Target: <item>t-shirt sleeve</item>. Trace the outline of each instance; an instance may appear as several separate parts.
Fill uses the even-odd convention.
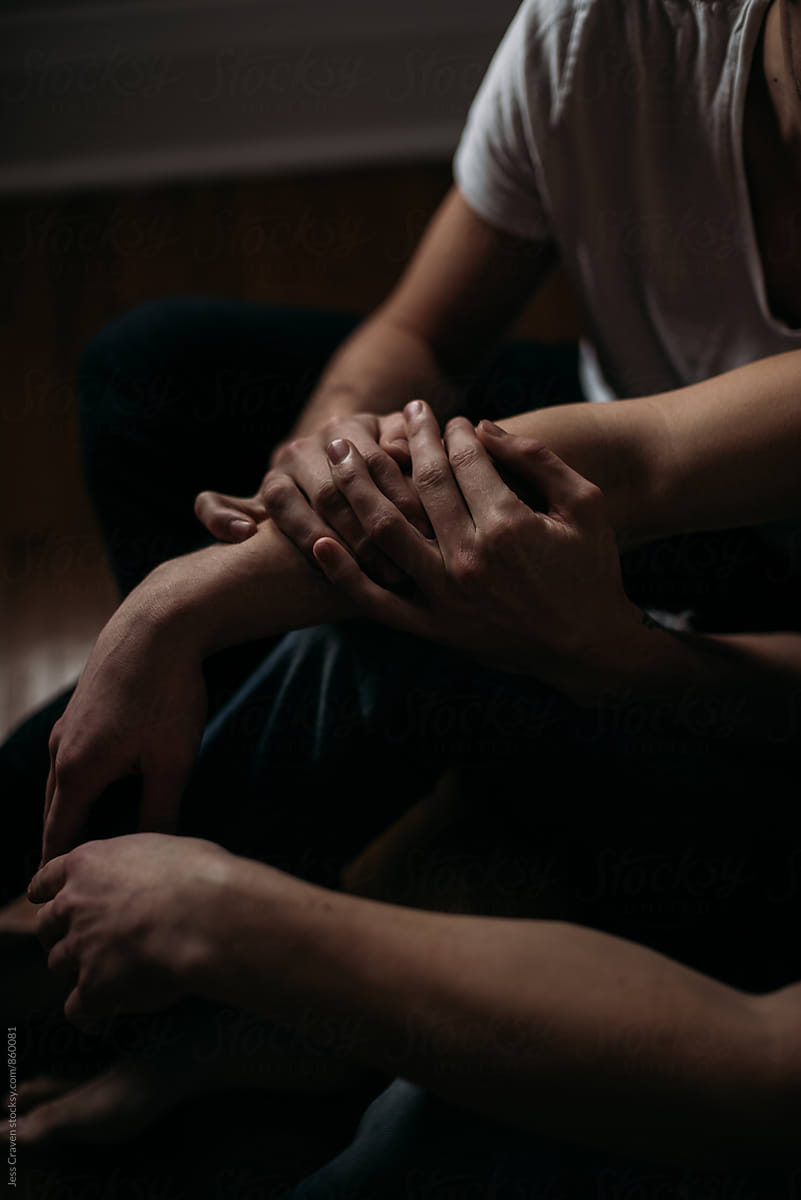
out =
[[[522,237],[545,241],[550,235],[551,226],[531,115],[531,103],[538,104],[538,116],[548,119],[541,106],[548,105],[549,78],[547,20],[543,22],[544,9],[549,7],[551,19],[559,6],[544,0],[524,0],[502,39],[473,100],[452,163],[454,180],[469,205],[495,228]]]

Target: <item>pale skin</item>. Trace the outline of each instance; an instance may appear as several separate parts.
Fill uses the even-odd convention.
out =
[[[216,546],[159,568],[127,599],[100,637],[75,698],[54,731],[42,858],[56,860],[76,842],[88,807],[109,782],[133,769],[144,775],[143,829],[170,830],[202,727],[204,704],[199,665],[205,655],[232,642],[364,612],[398,625],[398,598],[386,589],[375,595],[390,561],[387,528],[355,527],[340,500],[354,484],[338,478],[324,458],[331,441],[349,440],[352,461],[373,456],[369,471],[401,514],[425,530],[419,495],[409,485],[410,448],[400,435],[400,407],[415,395],[427,395],[440,421],[458,411],[459,394],[449,379],[468,367],[463,347],[480,357],[502,333],[552,264],[553,251],[499,234],[471,212],[455,189],[438,212],[414,260],[388,301],[336,356],[296,429],[292,444],[278,449],[261,496],[247,500],[246,528],[229,533],[239,544]],[[584,480],[586,509],[606,510],[598,544],[626,546],[667,534],[798,515],[801,500],[798,470],[801,430],[797,399],[801,359],[794,351],[675,392],[604,406],[570,406],[523,414],[500,424],[518,437],[499,438],[481,426],[470,435],[506,476],[549,447]],[[610,686],[649,694],[692,686],[711,690],[746,685],[781,703],[801,678],[801,638],[794,633],[686,640],[633,624],[636,613],[616,605],[605,636],[544,643],[541,631],[531,651],[532,673],[587,703]],[[752,1062],[749,1048],[795,1037],[790,990],[747,1006],[750,1016],[729,1026],[732,1040],[718,1046],[722,1072],[715,1086],[735,1098],[747,1089],[730,1088],[732,1063]],[[771,78],[783,70],[784,90],[771,87],[768,109],[753,108],[755,122],[789,152],[798,141],[799,120],[787,82],[773,5],[766,24],[763,66]],[[512,617],[504,627],[485,644],[468,619],[461,650],[503,666],[503,639],[520,635]],[[416,913],[414,971],[433,972],[440,918]],[[220,537],[243,502],[206,494],[198,500],[198,513]],[[767,1102],[796,1093],[797,1056],[789,1055],[795,1074],[750,1081]],[[610,940],[584,963],[594,983],[583,988],[571,974],[570,993],[595,995]],[[643,992],[633,990],[633,1010],[621,1015],[658,1044],[661,1029],[649,1026]],[[706,1021],[718,1021],[737,994],[714,984]],[[622,943],[633,973],[647,991],[649,963],[638,948]],[[343,554],[328,564],[329,580],[320,568],[339,542],[349,547],[369,573],[356,575]],[[678,1026],[684,992],[658,955],[666,979]],[[445,607],[439,624],[417,632],[441,641],[454,613]],[[556,579],[545,604],[560,612],[569,590]],[[354,994],[364,989],[365,1012],[370,1012],[369,980],[353,977]],[[494,593],[489,582],[474,592],[477,611]],[[250,954],[258,955],[264,935],[251,926]],[[406,921],[380,907],[375,922]],[[576,1019],[597,1023],[596,1001]],[[350,899],[346,924],[367,902]],[[170,642],[169,680],[160,648]],[[509,931],[508,954],[524,951]],[[628,659],[617,653],[624,640],[633,647]],[[380,1030],[392,1041],[391,1021]]]

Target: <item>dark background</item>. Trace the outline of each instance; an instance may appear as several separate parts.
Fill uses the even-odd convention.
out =
[[[0,152],[0,593],[0,734],[78,673],[96,633],[116,603],[80,478],[76,441],[75,370],[83,347],[105,322],[142,301],[184,291],[368,312],[390,291],[451,180],[451,158],[473,94],[516,3],[390,3],[226,0],[125,5],[29,2],[0,7],[0,86],[4,131]],[[566,283],[556,275],[513,332],[552,339],[575,335],[578,320]]]

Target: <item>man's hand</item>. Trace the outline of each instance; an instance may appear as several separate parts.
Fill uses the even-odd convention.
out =
[[[431,532],[423,509],[405,470],[410,460],[403,413],[378,416],[363,413],[332,418],[310,434],[284,442],[272,452],[270,467],[255,497],[240,498],[209,491],[200,492],[195,503],[195,513],[213,535],[223,541],[242,541],[253,534],[259,522],[270,516],[285,535],[313,562],[312,544],[322,536],[333,536],[352,552],[366,572],[387,585],[399,583],[400,575],[377,546],[366,538],[361,525],[342,493],[332,483],[326,452],[327,444],[338,438],[347,438],[355,445],[378,488],[413,525],[424,533]]]
[[[68,850],[79,838],[91,806],[107,786],[127,776],[140,775],[142,787],[139,827],[147,831],[169,832],[175,828],[182,790],[195,760],[205,721],[207,700],[200,656],[186,628],[177,629],[163,618],[169,602],[147,579],[124,601],[101,632],[64,714],[54,726],[50,740],[51,763],[46,791],[42,862]]]
[[[156,1010],[184,997],[195,965],[202,962],[220,887],[236,859],[216,844],[199,839],[138,834],[87,843],[47,863],[30,882],[27,897],[41,906],[37,916],[37,934],[49,954],[48,966],[73,985],[64,1007],[66,1018],[79,1025],[117,1014]]]
[[[414,481],[437,540],[428,539],[410,525],[373,482],[357,447],[340,438],[329,447],[331,477],[362,524],[365,536],[405,572],[416,587],[415,596],[394,595],[367,578],[344,548],[331,538],[320,538],[313,551],[330,581],[343,589],[366,617],[451,645],[499,669],[532,674],[563,687],[575,664],[608,651],[640,617],[623,590],[616,542],[601,492],[538,442],[506,434],[487,423],[475,430],[465,418],[456,418],[447,425],[443,444],[434,414],[423,401],[414,401],[405,410]],[[493,460],[542,496],[545,512],[534,511],[504,483]]]

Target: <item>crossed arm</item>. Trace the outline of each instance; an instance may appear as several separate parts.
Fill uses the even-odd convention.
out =
[[[181,791],[197,751],[206,709],[201,667],[204,657],[225,646],[363,612],[365,607],[339,581],[332,583],[315,560],[314,545],[333,532],[291,484],[274,519],[264,519],[242,543],[216,545],[159,566],[124,602],[99,637],[69,708],[53,729],[43,845],[44,860],[74,845],[90,805],[106,786],[133,770],[143,779],[142,828],[167,832],[174,827]],[[481,423],[473,438],[500,470],[537,491],[537,479],[529,476],[543,443],[603,494],[604,526],[592,535],[598,543],[612,530],[619,547],[669,533],[795,516],[801,509],[798,463],[801,454],[800,353],[792,351],[674,393],[604,405],[568,405],[525,414],[501,423],[528,435],[499,437]],[[624,629],[613,630],[603,646],[575,640],[563,652],[534,636],[526,660],[532,673],[586,703],[618,694],[641,704],[669,695],[720,696],[733,688],[755,700],[744,709],[739,734],[747,737],[793,718],[801,681],[801,635],[793,631],[754,635],[680,637],[635,625],[631,610]],[[362,541],[387,558],[386,530],[366,522]],[[497,603],[497,587],[485,570],[486,588],[474,592],[477,610],[490,611]],[[541,598],[545,607],[565,608],[564,587],[555,576]],[[459,646],[468,655],[487,657],[478,627]],[[574,614],[579,625],[598,603],[585,587],[586,612]],[[484,537],[482,566],[487,567],[493,544]],[[326,461],[330,490],[342,497]],[[519,642],[525,631],[511,629]]]

